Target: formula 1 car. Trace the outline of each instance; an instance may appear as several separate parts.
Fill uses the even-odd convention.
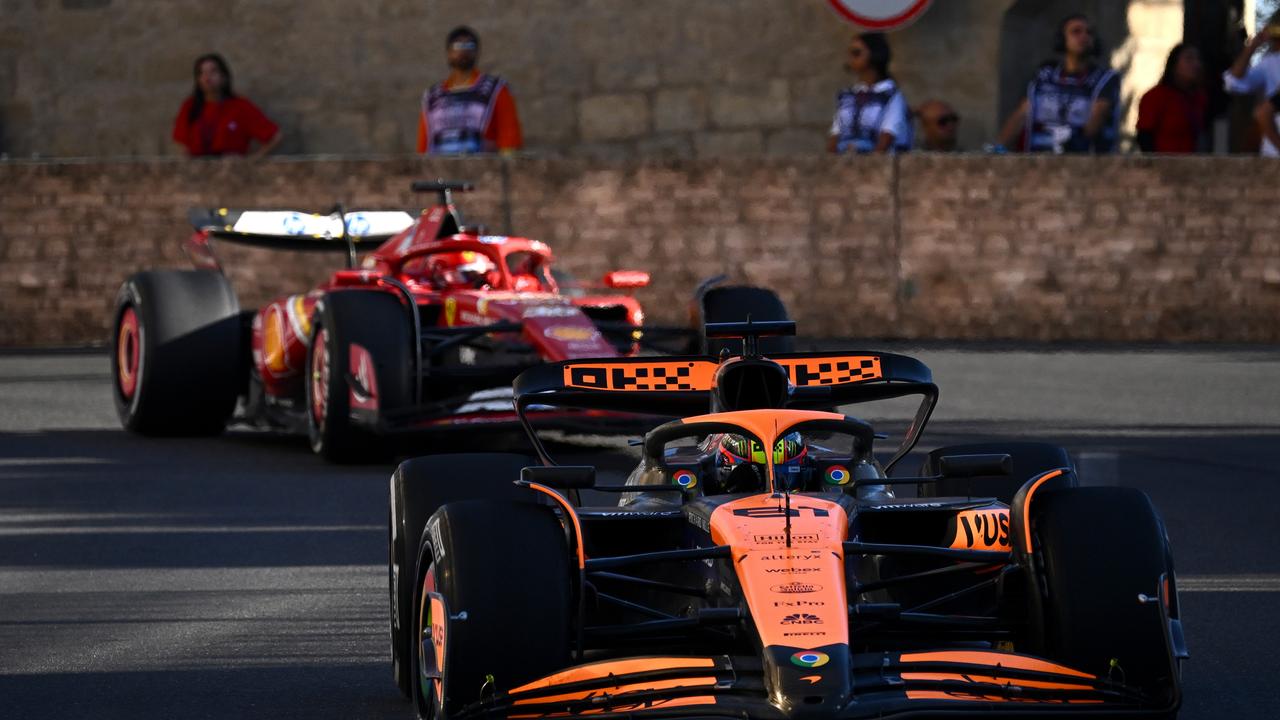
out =
[[[529,427],[539,458],[494,454],[427,457],[402,463],[391,480],[391,619],[394,675],[423,718],[649,717],[868,718],[994,715],[1011,716],[1172,717],[1180,706],[1180,666],[1186,656],[1171,552],[1162,522],[1144,493],[1124,487],[1079,487],[1069,456],[1058,446],[1025,442],[941,448],[930,453],[918,478],[887,475],[916,443],[939,395],[928,368],[911,357],[879,352],[758,353],[759,335],[795,331],[790,322],[708,325],[709,337],[745,337],[742,356],[572,360],[530,369],[515,380],[517,409],[554,405],[693,415],[652,428],[639,444],[641,458],[625,484],[601,486],[592,466],[557,466]],[[872,449],[878,435],[867,422],[822,408],[919,395],[921,404],[900,446],[883,468]],[[894,497],[901,486],[929,488],[912,499]],[[581,496],[617,496],[617,502],[587,506]]]
[[[488,235],[480,226],[465,226],[450,193],[472,188],[467,182],[414,182],[414,190],[438,193],[439,201],[416,217],[403,211],[367,211],[318,215],[289,211],[192,211],[195,233],[183,247],[199,270],[142,272],[129,278],[119,292],[114,316],[113,395],[123,427],[144,434],[214,434],[233,421],[308,433],[313,450],[335,461],[359,459],[378,449],[376,438],[430,430],[516,424],[509,384],[522,370],[545,361],[634,354],[664,328],[645,328],[642,307],[627,291],[648,285],[648,273],[618,270],[604,276],[602,289],[578,285],[564,288],[552,273],[552,252],[544,243],[526,238]],[[349,266],[312,291],[278,298],[259,310],[243,312],[212,248],[214,239],[280,250],[327,251],[346,254]],[[699,311],[726,320],[734,312],[755,312],[757,317],[786,318],[780,302],[767,290],[745,287],[718,287],[698,291]],[[601,412],[547,412],[541,418],[570,425],[587,417],[599,425]],[[683,329],[666,328],[668,338]]]

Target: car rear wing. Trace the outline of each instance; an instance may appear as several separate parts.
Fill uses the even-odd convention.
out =
[[[572,360],[544,364],[525,370],[513,383],[515,407],[543,460],[552,465],[532,429],[524,419],[524,411],[531,406],[570,407],[676,417],[684,417],[708,413],[721,359],[706,354],[659,358],[648,357]],[[915,358],[891,353],[863,351],[835,351],[777,354],[763,358],[784,368],[792,387],[784,406],[789,408],[830,410],[839,406],[918,395],[923,398],[900,447],[886,467],[891,469],[916,443],[937,401],[938,391],[928,367]]]
[[[212,209],[194,208],[188,211],[188,219],[201,237],[211,237],[250,246],[278,250],[316,252],[343,252],[348,254],[349,266],[354,266],[356,252],[374,249],[392,237],[412,226],[416,219],[410,212],[399,210],[362,210],[344,212],[340,206],[328,213],[315,213],[292,210],[245,210],[224,208]],[[198,266],[217,268],[218,263],[207,243],[194,241],[187,244],[186,249]]]

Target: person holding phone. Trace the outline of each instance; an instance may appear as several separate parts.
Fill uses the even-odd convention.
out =
[[[1229,69],[1223,75],[1224,87],[1227,92],[1234,94],[1258,96],[1269,98],[1275,96],[1280,89],[1280,10],[1270,17],[1264,29],[1248,41]],[[1265,129],[1259,153],[1267,157],[1280,157],[1280,150]],[[1257,50],[1266,47],[1265,54],[1250,67],[1250,62]],[[1262,104],[1270,106],[1265,99]]]

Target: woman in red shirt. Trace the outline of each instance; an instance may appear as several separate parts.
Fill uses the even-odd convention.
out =
[[[205,54],[195,60],[194,67],[194,88],[191,96],[184,101],[174,122],[173,139],[184,147],[190,156],[249,155],[256,158],[265,155],[279,144],[281,137],[278,127],[251,102],[233,93],[231,72],[224,59],[219,54]],[[252,140],[256,140],[260,146],[250,154],[249,149]]]
[[[1193,46],[1182,43],[1175,46],[1170,53],[1164,73],[1159,83],[1142,97],[1139,107],[1139,115],[1136,128],[1138,144],[1145,153],[1193,153],[1198,151],[1205,122],[1207,95],[1202,82],[1203,68],[1199,51]]]

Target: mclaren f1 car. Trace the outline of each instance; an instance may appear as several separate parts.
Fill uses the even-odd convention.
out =
[[[945,447],[929,453],[918,476],[890,474],[916,443],[939,395],[928,368],[912,357],[880,352],[759,353],[759,335],[794,330],[789,322],[709,325],[708,335],[745,337],[741,355],[568,360],[527,370],[514,383],[518,410],[553,405],[683,415],[651,430],[636,445],[640,458],[624,484],[601,485],[592,466],[558,466],[530,427],[538,456],[460,455],[420,458],[401,464],[391,481],[390,575],[393,670],[400,687],[424,718],[654,717],[859,718],[989,716],[1171,717],[1181,704],[1180,665],[1186,657],[1174,570],[1164,525],[1147,497],[1133,488],[1079,486],[1069,455],[1058,446],[1021,442]],[[878,433],[869,423],[831,408],[918,395],[920,406],[896,451],[882,458],[873,450]]]
[[[510,383],[521,371],[544,361],[635,355],[644,343],[685,342],[680,328],[646,328],[642,306],[629,293],[650,281],[647,272],[617,271],[606,274],[598,287],[565,282],[564,274],[553,274],[551,248],[536,239],[492,235],[463,221],[451,193],[471,189],[467,182],[414,182],[415,191],[438,193],[438,202],[417,215],[399,211],[336,212],[326,215],[286,211],[195,210],[191,219],[196,231],[183,246],[197,270],[140,272],[124,281],[113,315],[113,396],[123,427],[144,434],[215,434],[234,422],[307,433],[313,450],[333,460],[359,459],[380,448],[379,439],[406,433],[507,424],[517,429]],[[243,311],[214,251],[214,240],[281,250],[335,252],[347,256],[347,267],[313,290],[277,298],[258,310]],[[754,312],[757,317],[786,317],[780,301],[765,289],[744,287],[700,288],[696,310],[712,318],[731,319],[736,312]],[[540,412],[546,423],[602,422],[600,412]]]

